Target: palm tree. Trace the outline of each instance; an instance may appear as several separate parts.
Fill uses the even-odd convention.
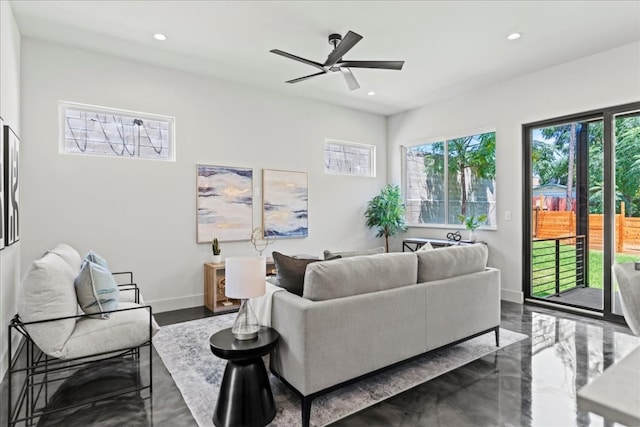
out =
[[[495,132],[490,132],[479,135],[475,135],[448,140],[449,171],[450,175],[457,176],[457,180],[460,188],[461,200],[461,215],[467,216],[467,204],[471,191],[471,187],[467,182],[467,172],[471,179],[495,179]]]

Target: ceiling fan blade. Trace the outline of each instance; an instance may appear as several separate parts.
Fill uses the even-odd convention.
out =
[[[323,71],[321,72],[309,75],[294,79],[286,81],[285,83],[295,83],[303,81],[313,77],[328,73],[325,71]]]
[[[355,77],[349,68],[340,68],[340,70],[342,74],[349,89],[350,90],[352,91],[360,88],[360,86],[357,81]]]
[[[332,51],[323,65],[326,67],[331,67],[339,61],[342,57],[345,54],[363,38],[362,36],[352,31],[348,31],[348,32],[333,51]]]
[[[323,65],[317,62],[313,61],[303,58],[297,56],[277,49],[271,49],[270,52],[290,59],[310,65],[324,71],[324,69]]]
[[[360,68],[386,69],[395,70],[401,70],[404,64],[404,61],[341,61],[338,65],[339,67]]]

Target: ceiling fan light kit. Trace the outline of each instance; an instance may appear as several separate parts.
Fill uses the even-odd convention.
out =
[[[360,86],[350,68],[388,69],[386,70],[401,70],[405,61],[374,61],[366,60],[354,61],[344,60],[343,56],[353,48],[364,37],[352,31],[348,31],[344,38],[339,34],[334,33],[328,36],[328,43],[334,47],[324,63],[309,60],[274,48],[270,52],[311,66],[320,70],[319,72],[294,79],[285,82],[291,84],[300,82],[315,77],[333,72],[340,72],[342,75],[350,91],[357,90]]]

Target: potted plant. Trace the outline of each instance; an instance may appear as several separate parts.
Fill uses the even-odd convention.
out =
[[[476,235],[475,230],[481,226],[487,219],[487,214],[482,214],[476,217],[475,215],[467,216],[460,214],[456,217],[465,225],[466,229],[470,231],[469,236],[469,241],[476,242]]]
[[[221,251],[218,239],[214,238],[212,242],[212,254],[213,252],[212,261],[214,263],[220,263],[222,260],[221,255]]]
[[[376,237],[385,237],[385,246],[386,252],[389,252],[389,246],[388,237],[394,236],[407,229],[405,222],[405,207],[403,203],[399,186],[388,184],[380,193],[368,202],[368,206],[365,212],[366,224],[369,228],[378,227],[378,232]]]

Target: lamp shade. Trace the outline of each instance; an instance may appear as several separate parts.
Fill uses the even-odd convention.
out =
[[[262,257],[228,257],[225,261],[225,295],[231,298],[246,299],[260,296],[265,294],[266,289],[265,285],[266,265],[266,258]]]

